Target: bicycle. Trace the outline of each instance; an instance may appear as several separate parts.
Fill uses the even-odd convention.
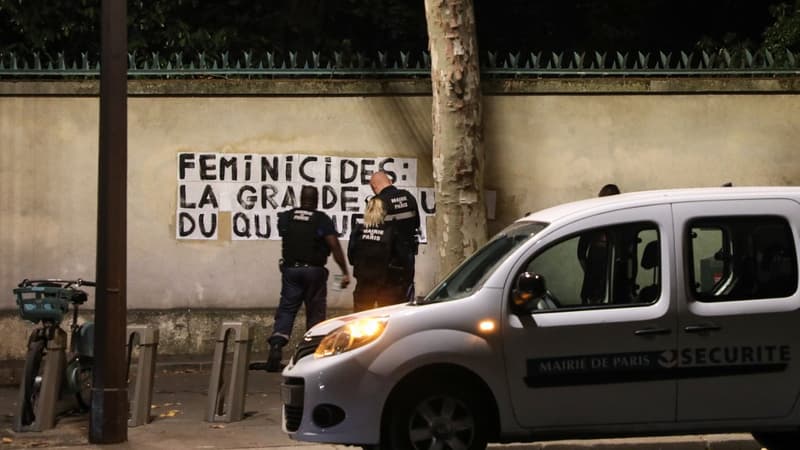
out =
[[[73,396],[80,411],[89,411],[91,404],[91,392],[94,339],[94,325],[90,322],[77,324],[79,307],[88,300],[88,294],[79,287],[94,287],[96,283],[80,279],[74,280],[51,279],[33,280],[25,279],[13,290],[19,310],[20,317],[39,325],[29,336],[23,375],[21,382],[19,412],[15,420],[14,427],[16,431],[23,431],[35,426],[39,412],[38,404],[42,388],[45,368],[42,362],[52,350],[64,350],[66,335],[60,324],[72,307],[72,316],[69,332],[69,348],[63,358],[48,358],[65,370],[53,372],[62,379],[56,391],[57,399]]]

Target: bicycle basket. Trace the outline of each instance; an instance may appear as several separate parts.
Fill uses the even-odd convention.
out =
[[[69,301],[76,291],[72,289],[64,289],[60,287],[30,286],[13,289],[21,318],[36,323],[42,320],[49,320],[59,323],[63,317],[69,310]]]

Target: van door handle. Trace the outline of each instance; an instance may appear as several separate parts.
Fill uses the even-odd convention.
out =
[[[634,334],[638,336],[664,335],[670,334],[672,329],[666,328],[644,328],[646,329],[641,329],[634,331]]]
[[[720,331],[722,327],[712,324],[705,324],[701,325],[689,325],[684,327],[684,331],[687,333],[703,333],[715,331]]]

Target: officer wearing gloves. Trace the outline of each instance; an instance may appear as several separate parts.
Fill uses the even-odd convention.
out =
[[[317,209],[318,199],[318,188],[311,186],[303,186],[301,192],[300,207],[279,213],[278,218],[278,230],[282,240],[282,283],[279,304],[275,315],[274,330],[268,341],[270,348],[266,364],[252,364],[251,369],[264,369],[269,372],[281,371],[282,349],[289,341],[296,315],[303,303],[306,309],[306,330],[326,319],[328,269],[324,268],[329,254],[333,253],[334,259],[341,269],[342,275],[341,287],[346,287],[350,281],[347,265],[338,238],[338,234],[330,217]]]
[[[371,176],[370,183],[373,192],[385,203],[387,210],[385,221],[395,227],[397,236],[398,262],[402,268],[397,275],[392,275],[390,280],[403,290],[406,299],[410,300],[414,298],[414,287],[415,259],[418,249],[418,237],[420,225],[420,218],[417,201],[411,193],[406,190],[395,187],[386,172],[378,171]]]

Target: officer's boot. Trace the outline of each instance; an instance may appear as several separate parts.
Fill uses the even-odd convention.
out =
[[[279,372],[281,369],[282,351],[284,344],[282,343],[271,343],[270,346],[268,357],[266,364],[266,372]]]

